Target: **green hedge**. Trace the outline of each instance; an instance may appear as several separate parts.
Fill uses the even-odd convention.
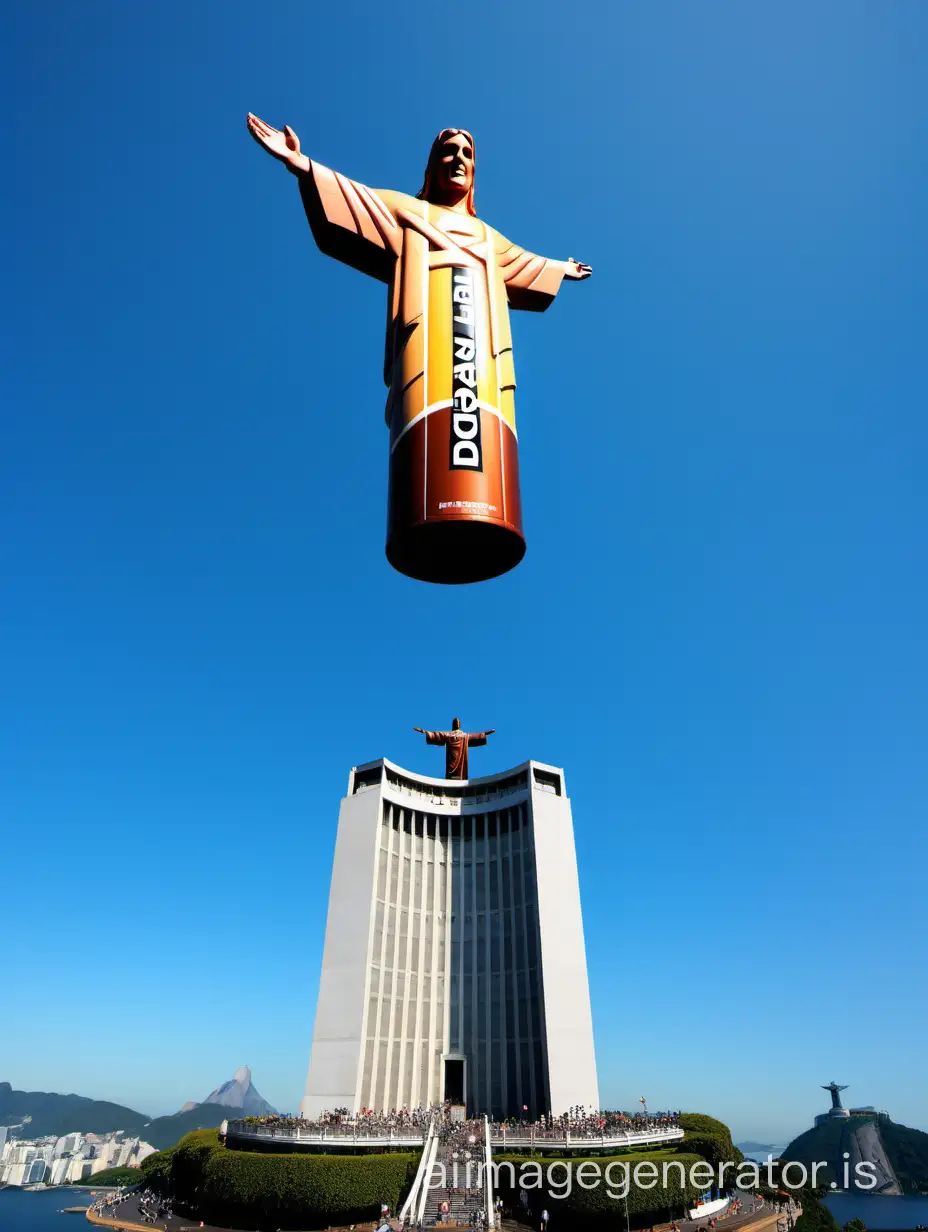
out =
[[[314,1155],[254,1153],[223,1148],[214,1129],[190,1133],[173,1148],[154,1157],[145,1173],[182,1206],[194,1211],[207,1222],[230,1228],[321,1228],[360,1222],[378,1217],[382,1201],[395,1210],[407,1191],[418,1164],[419,1154]]]
[[[680,1151],[663,1150],[648,1152],[632,1152],[606,1156],[542,1158],[534,1160],[542,1167],[543,1183],[541,1187],[526,1187],[530,1211],[536,1220],[547,1207],[554,1229],[561,1230],[594,1228],[602,1232],[626,1232],[626,1202],[622,1197],[610,1198],[609,1191],[617,1192],[624,1187],[624,1170],[613,1169],[614,1184],[606,1184],[604,1173],[610,1164],[625,1165],[632,1170],[638,1162],[650,1161],[658,1165],[658,1183],[652,1188],[641,1188],[629,1183],[627,1199],[629,1222],[636,1226],[647,1226],[670,1214],[681,1215],[685,1207],[691,1206],[703,1188],[680,1184],[678,1168],[669,1169],[666,1188],[659,1184],[661,1168],[664,1161],[680,1162],[687,1174],[692,1165],[703,1161],[701,1156]],[[515,1212],[518,1208],[519,1177],[522,1165],[529,1161],[530,1156],[508,1155],[495,1156],[494,1162],[512,1161],[515,1172],[515,1185],[510,1187],[508,1169],[499,1175],[499,1189],[506,1203]],[[597,1163],[601,1170],[601,1182],[591,1189],[585,1189],[576,1182],[577,1167],[585,1162]],[[568,1162],[573,1168],[573,1185],[567,1197],[556,1197],[556,1191],[563,1188],[564,1168],[556,1168],[552,1176],[553,1188],[547,1187],[548,1166]]]
[[[795,1232],[838,1232],[838,1224],[834,1217],[824,1204],[809,1191],[804,1191],[801,1198],[802,1204],[802,1212],[795,1224]]]
[[[694,1153],[711,1163],[716,1169],[721,1162],[741,1163],[744,1158],[743,1153],[734,1145],[729,1128],[722,1122],[705,1114],[693,1113],[683,1113],[680,1117],[680,1125],[685,1130],[682,1150]]]
[[[142,1182],[172,1197],[207,1222],[230,1228],[301,1229],[342,1226],[375,1218],[383,1201],[396,1210],[412,1182],[420,1155],[393,1153],[380,1155],[278,1154],[225,1149],[214,1129],[189,1133],[177,1145],[143,1161]],[[548,1208],[556,1232],[626,1232],[626,1199],[609,1197],[608,1189],[620,1189],[625,1168],[615,1167],[616,1183],[585,1189],[576,1183],[576,1168],[585,1161],[598,1164],[603,1174],[610,1164],[633,1166],[649,1160],[660,1168],[665,1161],[681,1162],[686,1172],[702,1159],[716,1166],[723,1159],[738,1163],[742,1157],[724,1123],[700,1114],[686,1114],[680,1119],[687,1136],[681,1147],[583,1158],[574,1155],[536,1158],[542,1169],[542,1186],[525,1188],[533,1216]],[[680,1182],[678,1168],[669,1170],[668,1185],[643,1188],[630,1183],[627,1201],[629,1222],[636,1227],[647,1226],[670,1214],[680,1215],[704,1189]],[[513,1162],[516,1186],[508,1185],[508,1169],[501,1178],[500,1191],[513,1210],[517,1210],[520,1167],[531,1159],[529,1155],[496,1155],[494,1163]],[[546,1181],[549,1165],[571,1163],[575,1180],[568,1197],[555,1197],[564,1177],[563,1167],[556,1167],[551,1188]]]
[[[114,1167],[96,1173],[84,1179],[81,1183],[86,1186],[96,1187],[121,1186],[138,1184],[142,1178],[140,1168],[124,1167]]]
[[[168,1193],[170,1189],[170,1180],[171,1162],[176,1146],[146,1157],[141,1163],[140,1170],[143,1187],[152,1188],[155,1192]]]

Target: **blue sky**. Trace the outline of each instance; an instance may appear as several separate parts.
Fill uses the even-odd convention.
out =
[[[305,1081],[338,805],[350,765],[383,755],[427,773],[441,766],[411,727],[496,727],[472,768],[485,774],[533,757],[564,766],[574,810],[603,1103],[697,1108],[724,1117],[739,1135],[785,1140],[828,1104],[821,1082],[848,1082],[848,1096],[928,1130],[924,1053],[926,747],[925,398],[928,11],[913,3],[783,2],[377,5],[118,3],[8,5],[0,42],[7,115],[3,380],[0,808],[4,873],[1,1076],[19,1087],[76,1091],[161,1113],[204,1095],[244,1062],[273,1104],[295,1109]],[[478,213],[510,238],[546,255],[590,261],[594,279],[566,286],[548,314],[513,318],[528,556],[513,574],[472,588],[436,589],[393,574],[383,556],[387,442],[382,415],[383,288],[316,252],[291,178],[256,148],[243,127],[246,110],[297,129],[307,153],[372,186],[417,190],[431,137],[446,124],[475,132]]]

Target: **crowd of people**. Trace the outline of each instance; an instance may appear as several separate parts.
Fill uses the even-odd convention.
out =
[[[531,1135],[536,1138],[563,1138],[567,1135],[579,1138],[597,1138],[658,1131],[679,1128],[679,1113],[628,1113],[616,1111],[592,1110],[577,1106],[558,1116],[541,1116],[536,1119],[522,1118],[508,1118],[500,1122],[490,1122],[491,1138]]]
[[[91,1211],[99,1215],[110,1215],[125,1202],[131,1191],[133,1201],[136,1206],[138,1218],[141,1223],[153,1225],[158,1221],[165,1221],[172,1213],[171,1202],[148,1189],[143,1189],[132,1191],[127,1187],[122,1187],[116,1190],[108,1192],[100,1196],[91,1206]],[[135,1216],[130,1217],[135,1221]]]
[[[172,1207],[169,1199],[163,1198],[149,1190],[142,1190],[135,1195],[138,1199],[137,1210],[142,1222],[146,1224],[154,1224],[159,1220],[164,1220],[172,1214]]]
[[[238,1124],[284,1135],[304,1135],[387,1137],[404,1133],[424,1135],[433,1119],[440,1119],[445,1115],[444,1106],[437,1104],[430,1106],[422,1106],[411,1109],[403,1108],[380,1113],[364,1108],[355,1116],[346,1107],[327,1111],[312,1119],[291,1115],[278,1114],[243,1118]]]
[[[90,1210],[97,1214],[105,1214],[123,1202],[129,1190],[123,1186],[114,1190],[107,1190],[100,1194],[91,1205]]]
[[[462,1152],[471,1146],[483,1142],[485,1130],[483,1119],[467,1120],[453,1120],[446,1115],[439,1120],[437,1130],[440,1145],[444,1152],[452,1155],[456,1150]]]
[[[471,1125],[466,1134],[483,1132],[483,1120],[469,1122],[453,1121],[451,1104],[445,1103],[379,1112],[364,1107],[356,1116],[346,1108],[337,1108],[312,1119],[280,1114],[245,1118],[236,1124],[284,1136],[323,1136],[380,1137],[401,1136],[403,1132],[424,1137],[432,1121],[443,1135],[453,1132],[448,1126]],[[563,1138],[566,1134],[580,1138],[596,1138],[657,1131],[679,1127],[679,1112],[648,1113],[593,1110],[577,1106],[558,1116],[543,1114],[535,1119],[525,1116],[490,1122],[491,1137],[495,1140],[528,1135],[538,1138]]]

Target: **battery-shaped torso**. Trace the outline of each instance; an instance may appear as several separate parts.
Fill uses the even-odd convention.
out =
[[[564,273],[564,262],[543,259],[514,245],[464,209],[450,209],[393,191],[372,190],[314,162],[309,173],[300,177],[301,195],[319,249],[389,284],[384,377],[388,387],[386,418],[390,433],[390,468],[387,557],[397,570],[430,582],[473,582],[496,576],[515,566],[524,554],[514,400],[515,381],[508,308],[543,311],[555,297]]]

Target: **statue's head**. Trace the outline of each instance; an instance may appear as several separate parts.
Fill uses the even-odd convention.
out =
[[[459,718],[455,717],[452,722],[452,730],[459,730],[461,725]]]
[[[474,200],[475,149],[472,135],[465,130],[450,128],[441,131],[435,139],[431,147],[422,188],[416,196],[433,204],[452,206],[464,200],[468,214],[476,216]]]

